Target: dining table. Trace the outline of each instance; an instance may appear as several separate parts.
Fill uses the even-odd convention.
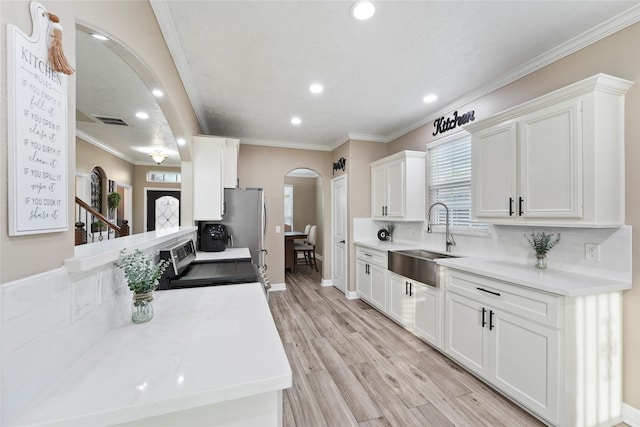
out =
[[[309,236],[307,233],[296,231],[284,231],[285,243],[285,271],[289,270],[295,273],[296,269],[296,263],[294,247],[294,241],[300,239],[304,239]]]

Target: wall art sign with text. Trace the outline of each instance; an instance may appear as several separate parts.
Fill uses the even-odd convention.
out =
[[[471,110],[465,114],[459,115],[458,111],[453,112],[453,117],[444,118],[444,116],[439,118],[434,121],[434,131],[432,135],[435,136],[441,133],[454,129],[476,119],[474,118],[475,110]]]
[[[7,49],[9,155],[8,159],[9,185],[9,235],[17,235],[56,232],[68,230],[67,99],[67,76],[52,69],[47,63],[49,29],[50,21],[45,9],[40,3],[30,2],[34,33],[29,37],[12,24],[7,26],[8,51]]]

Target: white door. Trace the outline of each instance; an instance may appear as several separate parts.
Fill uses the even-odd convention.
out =
[[[332,276],[333,285],[342,292],[346,292],[347,272],[347,237],[348,229],[347,225],[348,221],[347,216],[347,175],[342,175],[332,180],[332,267],[333,271]]]
[[[399,160],[391,163],[386,166],[387,171],[386,175],[387,185],[387,206],[385,210],[385,216],[392,218],[403,218],[405,215],[405,202],[404,197],[406,188],[405,175],[405,160]]]

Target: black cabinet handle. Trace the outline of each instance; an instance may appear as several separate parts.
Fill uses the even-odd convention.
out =
[[[368,264],[366,264],[366,274],[369,275],[370,273],[370,265]]]
[[[483,328],[486,326],[485,313],[486,315],[486,310],[483,306],[482,311],[482,326]]]
[[[409,295],[411,298],[412,294],[412,285],[413,287],[412,283],[409,283]]]
[[[341,243],[344,244],[345,242],[345,240],[342,240],[337,243]]]
[[[509,216],[513,216],[514,212],[513,209],[513,205],[514,199],[511,197],[509,197]]]
[[[493,317],[494,313],[491,309],[489,312],[489,328],[491,331],[494,327],[493,322]]]
[[[502,295],[498,292],[491,291],[480,287],[475,288],[480,291],[488,293],[494,295],[499,296]]]
[[[523,214],[523,202],[524,202],[522,197],[519,197],[519,216],[522,216]]]
[[[408,295],[408,286],[409,282],[407,281],[405,281],[405,295]]]

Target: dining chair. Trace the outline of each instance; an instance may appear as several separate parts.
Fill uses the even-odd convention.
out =
[[[305,243],[298,243],[294,244],[294,262],[298,265],[298,253],[301,252],[303,253],[304,264],[309,265],[314,267],[316,272],[318,271],[315,250],[316,244],[317,226],[312,224],[309,229],[308,236]]]

